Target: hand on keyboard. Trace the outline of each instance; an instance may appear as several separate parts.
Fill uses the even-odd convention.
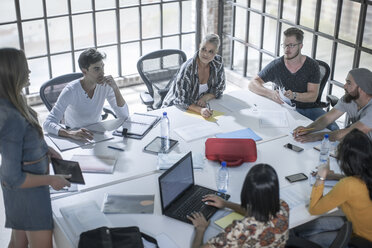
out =
[[[205,204],[219,208],[224,208],[225,206],[225,200],[218,196],[213,194],[204,195],[202,200]]]

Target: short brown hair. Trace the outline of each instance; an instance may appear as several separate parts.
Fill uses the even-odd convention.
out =
[[[293,27],[291,27],[284,31],[284,35],[287,37],[292,36],[296,36],[296,40],[300,43],[302,43],[304,38],[304,32],[301,30],[297,28]]]

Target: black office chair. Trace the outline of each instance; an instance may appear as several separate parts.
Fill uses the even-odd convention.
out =
[[[349,242],[348,246],[351,248],[372,248],[372,242],[369,241],[363,238],[358,236],[353,236]]]
[[[352,223],[348,221],[346,221],[339,231],[337,235],[332,243],[329,248],[343,248],[347,246],[351,236],[352,230]],[[299,237],[290,237],[286,244],[285,248],[321,248],[321,246],[309,240],[304,239]]]
[[[318,64],[319,64],[320,74],[320,80],[319,93],[317,98],[315,102],[318,107],[323,108],[327,108],[330,104],[327,97],[327,102],[322,102],[321,100],[323,92],[324,89],[328,82],[329,77],[330,73],[330,68],[328,64],[323,61],[319,60],[317,60]]]
[[[163,100],[166,95],[173,80],[182,64],[187,60],[186,55],[183,51],[176,49],[164,49],[155,51],[140,57],[137,63],[137,69],[142,79],[147,87],[147,92],[142,92],[140,95],[142,102],[146,105],[148,110],[151,110],[160,108]]]
[[[63,75],[51,79],[46,82],[41,86],[40,91],[40,97],[47,108],[49,112],[50,111],[51,111],[64,87],[70,82],[72,81],[83,77],[83,73],[71,73]],[[104,107],[103,109],[104,113],[102,114],[102,118],[103,120],[107,118],[108,114],[112,114],[116,119],[116,116],[114,112],[110,109],[108,107]]]

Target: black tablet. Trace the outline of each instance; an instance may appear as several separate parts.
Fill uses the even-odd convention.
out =
[[[78,162],[59,159],[55,158],[51,158],[51,160],[53,168],[55,174],[70,175],[71,173],[71,177],[72,178],[66,179],[72,183],[81,184],[85,184],[81,169]]]
[[[159,137],[155,137],[149,144],[144,147],[144,151],[147,152],[155,154],[162,153],[169,153],[169,152],[178,142],[177,140],[169,139],[169,149],[165,150],[164,149],[162,145],[162,138],[158,136]]]

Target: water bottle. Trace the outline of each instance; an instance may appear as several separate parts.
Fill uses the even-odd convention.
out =
[[[217,190],[222,193],[226,193],[227,191],[228,184],[229,178],[229,174],[227,166],[225,161],[224,160],[221,164],[221,166],[218,171],[217,180]]]
[[[161,142],[161,148],[162,152],[165,152],[169,150],[170,144],[169,138],[170,130],[170,124],[169,120],[167,116],[167,112],[163,112],[163,115],[161,121]]]
[[[325,134],[323,139],[321,143],[320,153],[319,160],[319,165],[326,164],[329,157],[330,146],[329,135],[327,134]]]

